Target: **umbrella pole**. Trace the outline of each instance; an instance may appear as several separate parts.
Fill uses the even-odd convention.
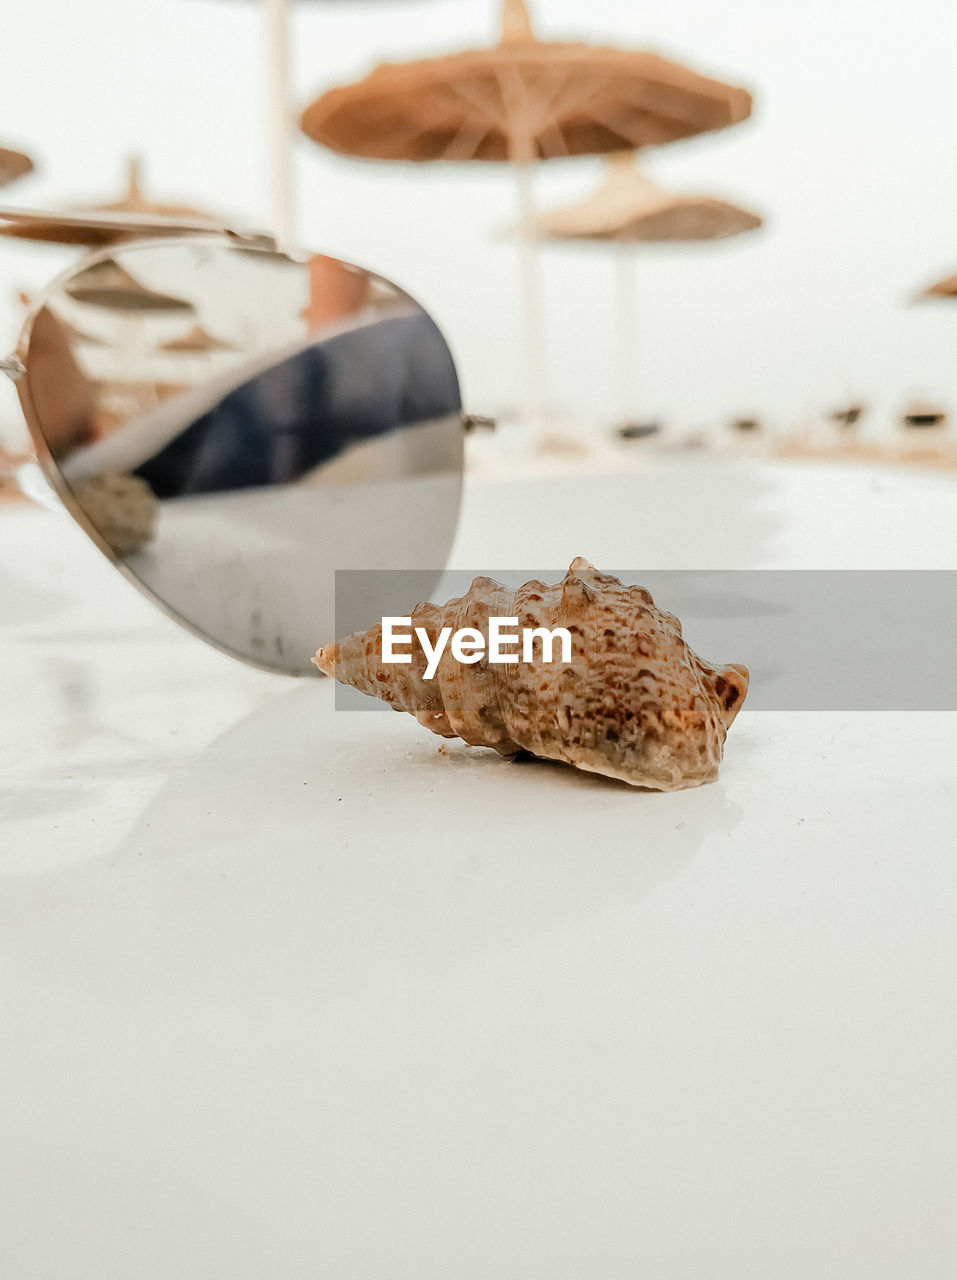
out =
[[[619,242],[614,247],[618,378],[618,408],[621,425],[625,425],[636,416],[636,402],[634,394],[634,377],[636,342],[635,317],[635,282],[627,245]]]
[[[536,429],[542,427],[544,422],[543,393],[543,360],[540,285],[536,253],[535,220],[532,184],[534,161],[520,161],[515,164],[518,181],[519,233],[520,267],[522,282],[524,321],[524,394],[523,415],[526,427]]]
[[[290,243],[293,237],[291,155],[291,108],[289,96],[289,26],[286,0],[263,0],[266,32],[268,88],[268,128],[269,172],[272,230],[280,243]]]

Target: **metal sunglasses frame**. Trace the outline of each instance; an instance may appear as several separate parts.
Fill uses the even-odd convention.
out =
[[[106,539],[74,496],[50,448],[32,396],[29,379],[28,358],[34,322],[50,298],[76,275],[114,256],[118,249],[169,247],[179,241],[195,244],[226,244],[250,252],[278,253],[294,261],[306,261],[310,254],[279,243],[273,236],[263,233],[170,222],[169,230],[157,237],[156,228],[163,225],[162,219],[151,219],[142,226],[146,234],[141,237],[136,234],[137,220],[120,216],[82,217],[82,223],[94,232],[117,232],[116,238],[86,253],[59,274],[33,300],[23,322],[14,351],[0,359],[0,369],[15,385],[35,453],[10,459],[15,479],[26,496],[33,497],[21,473],[32,467],[37,468],[64,511],[72,517],[109,561],[141,592],[164,613],[190,633],[251,666],[250,658],[216,641],[170,605],[128,567],[122,555]],[[494,428],[496,422],[491,418],[461,411],[462,431]],[[52,211],[29,211],[31,217],[54,222],[63,215]],[[0,217],[15,218],[20,211],[0,208]],[[5,453],[0,447],[0,463]]]

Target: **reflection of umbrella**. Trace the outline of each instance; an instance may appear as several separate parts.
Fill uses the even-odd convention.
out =
[[[107,345],[102,338],[97,338],[96,334],[88,333],[83,329],[58,315],[49,307],[44,308],[61,332],[72,342],[82,343],[85,347],[106,347]],[[31,298],[27,292],[19,291],[16,296],[20,306],[28,308],[31,304]]]
[[[33,161],[25,154],[11,149],[0,147],[0,186],[4,186],[17,180],[33,170]]]
[[[698,195],[664,192],[639,170],[631,154],[611,156],[606,162],[606,178],[599,188],[584,201],[541,215],[534,224],[540,237],[551,239],[613,242],[617,247],[617,330],[619,342],[620,410],[627,415],[631,400],[630,375],[634,349],[633,277],[624,249],[628,244],[701,242],[727,238],[762,226],[761,217],[726,201]]]
[[[540,416],[537,292],[530,241],[532,230],[530,163],[536,159],[602,153],[670,142],[734,124],[749,115],[751,102],[748,92],[707,78],[653,53],[572,43],[542,42],[534,36],[523,0],[504,0],[502,36],[499,45],[401,64],[382,64],[359,82],[323,93],[301,116],[302,129],[310,138],[339,152],[370,158],[405,160],[510,161],[518,165],[526,313],[527,409],[532,417]]]
[[[46,310],[59,330],[72,342],[93,346],[103,346],[108,345],[104,340],[85,331],[54,312],[48,306]],[[31,305],[31,296],[20,290],[17,294],[17,300],[23,308],[29,309]]]
[[[185,354],[197,354],[218,351],[234,350],[234,345],[210,334],[199,325],[195,325],[191,330],[179,337],[160,344],[157,350],[170,353]]]
[[[194,308],[187,300],[153,291],[143,285],[111,258],[80,271],[66,287],[65,291],[74,301],[115,311],[130,312],[192,312]]]
[[[110,345],[102,339],[57,316],[58,322],[71,342],[92,346],[103,346]]]
[[[211,223],[133,214],[66,213],[6,208],[0,210],[0,235],[33,241],[94,247],[116,244],[125,240],[194,234],[210,234]]]
[[[160,202],[146,197],[142,189],[142,161],[138,156],[131,156],[127,162],[127,183],[125,192],[116,200],[81,207],[82,211],[87,212],[134,215],[181,220],[191,223],[205,223],[209,229],[221,229],[228,220],[187,205]]]

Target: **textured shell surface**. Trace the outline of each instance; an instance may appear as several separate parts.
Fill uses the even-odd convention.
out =
[[[637,785],[664,791],[701,785],[716,779],[727,732],[747,693],[749,671],[740,665],[714,666],[700,659],[684,641],[678,618],[657,608],[646,589],[625,585],[578,557],[558,585],[529,581],[514,591],[484,576],[475,579],[466,594],[443,605],[417,604],[411,614],[412,626],[424,628],[433,646],[442,627],[476,629],[487,639],[489,617],[518,618],[518,629],[566,627],[572,639],[571,661],[546,661],[540,644],[531,660],[510,664],[490,663],[486,655],[470,666],[457,661],[447,645],[432,679],[425,679],[426,656],[413,642],[410,664],[383,663],[381,624],[320,649],[312,660],[320,670],[415,717],[432,732],[511,755],[526,752]]]

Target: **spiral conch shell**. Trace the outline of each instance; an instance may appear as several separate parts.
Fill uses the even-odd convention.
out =
[[[425,680],[426,660],[420,645],[411,644],[411,664],[383,663],[381,624],[320,649],[312,660],[322,672],[413,715],[432,732],[511,755],[524,751],[633,784],[665,791],[697,786],[716,779],[727,731],[746,696],[749,671],[740,666],[715,667],[699,659],[682,638],[679,619],[656,608],[648,591],[601,573],[582,558],[575,559],[561,582],[550,587],[534,580],[513,591],[486,577],[476,578],[465,595],[442,606],[419,604],[411,614],[412,626],[424,628],[433,647],[441,627],[474,628],[488,638],[488,617],[518,618],[518,628],[567,628],[572,638],[571,662],[546,662],[540,645],[531,660],[506,665],[489,663],[486,656],[473,666],[460,663],[446,646],[433,679]]]

